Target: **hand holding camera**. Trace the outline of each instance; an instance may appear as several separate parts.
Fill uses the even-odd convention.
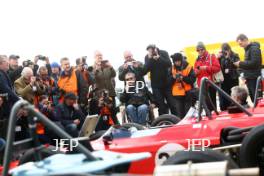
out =
[[[173,75],[173,77],[176,81],[177,82],[181,82],[183,78],[182,74],[180,73],[176,73],[176,75]]]
[[[30,84],[31,86],[35,85],[36,81],[36,77],[34,76],[33,75],[30,79]]]

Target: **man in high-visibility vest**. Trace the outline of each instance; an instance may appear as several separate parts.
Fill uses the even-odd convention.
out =
[[[172,69],[171,72],[172,90],[172,94],[174,97],[176,108],[177,116],[181,118],[183,118],[189,109],[191,105],[191,100],[188,96],[189,91],[193,88],[193,85],[196,80],[195,73],[192,66],[185,60],[184,59],[181,53],[176,53],[171,56],[173,63]]]

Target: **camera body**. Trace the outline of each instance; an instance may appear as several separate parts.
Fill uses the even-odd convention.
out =
[[[107,67],[106,64],[110,61],[106,60],[102,60],[101,62],[101,66],[102,68],[106,68]]]
[[[176,73],[175,78],[176,80],[180,80],[182,76],[182,74],[178,73]]]
[[[222,56],[226,57],[227,55],[227,51],[223,50],[225,51],[222,51]]]
[[[31,60],[27,60],[22,62],[23,67],[29,67],[30,65],[34,65],[34,64]]]
[[[40,60],[45,61],[46,60],[46,56],[39,55],[38,58]]]

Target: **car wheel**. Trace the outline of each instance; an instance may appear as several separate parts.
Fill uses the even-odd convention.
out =
[[[167,159],[163,164],[164,165],[172,165],[181,164],[185,164],[189,161],[191,161],[194,163],[214,162],[221,161],[228,161],[228,168],[236,168],[238,167],[232,159],[219,152],[207,149],[208,150],[200,151],[181,151],[177,152],[172,156]]]
[[[56,148],[54,146],[50,146],[46,147],[44,146],[39,149],[30,149],[25,152],[21,157],[19,160],[19,165],[29,162],[34,161],[36,161],[34,155],[37,152],[39,152],[41,156],[41,159],[44,159],[52,155],[61,153],[63,153],[59,151],[55,151]]]
[[[260,166],[261,163],[263,163],[264,159],[263,153],[264,149],[264,125],[262,125],[254,128],[247,134],[242,143],[242,145],[240,149],[239,160],[240,158],[240,166],[243,167],[253,167]]]
[[[153,121],[151,125],[152,127],[157,126],[172,125],[176,124],[181,121],[181,119],[174,115],[168,114],[164,114],[160,116]]]
[[[130,127],[134,127],[138,130],[144,130],[147,128],[145,126],[135,123],[124,123],[126,124],[122,124],[121,126],[127,129],[132,128]]]

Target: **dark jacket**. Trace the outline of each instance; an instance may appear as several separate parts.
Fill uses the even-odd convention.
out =
[[[108,67],[100,70],[96,70],[95,73],[95,80],[96,88],[98,88],[100,90],[105,89],[109,91],[109,95],[112,97],[116,96],[114,85],[113,86],[112,79],[116,77],[116,72],[113,67]]]
[[[3,108],[6,112],[8,114],[10,113],[11,109],[15,102],[19,100],[19,98],[16,94],[12,85],[10,78],[9,78],[7,73],[1,70],[0,71],[0,94],[7,94],[8,101],[7,101],[3,104]]]
[[[148,55],[145,56],[145,73],[150,72],[151,84],[152,88],[164,88],[168,87],[168,79],[169,73],[171,66],[171,62],[169,57],[168,52],[167,52],[163,50],[159,50],[159,52],[160,58],[156,60],[148,57]]]
[[[136,68],[132,66],[128,66],[128,68],[126,69],[124,69],[123,65],[119,67],[118,71],[119,75],[119,80],[121,81],[125,81],[125,75],[129,72],[131,72],[135,74],[137,82],[138,81],[143,81],[144,83],[144,75],[147,73],[145,73],[143,64],[140,61],[139,65],[140,66]],[[125,61],[124,65],[126,63]]]
[[[152,94],[147,88],[145,85],[144,88],[136,90],[136,86],[130,87],[129,87],[129,91],[126,92],[126,91],[120,95],[120,101],[124,103],[125,103],[126,106],[129,105],[139,106],[143,104],[145,104],[149,105],[149,101],[155,104],[153,95]],[[139,87],[142,87],[140,84]]]
[[[262,58],[261,54],[260,45],[259,43],[250,43],[245,49],[245,60],[240,62],[239,67],[240,69],[241,67],[243,74],[244,72],[244,77],[247,79],[252,79],[256,78],[261,75]]]
[[[229,58],[221,57],[220,60],[220,64],[221,68],[224,78],[224,80],[229,79],[227,80],[238,79],[239,75],[237,68],[233,65],[233,63],[239,61],[240,59],[238,55],[239,54],[233,53],[232,52]]]
[[[82,122],[83,120],[84,122],[85,116],[80,109],[78,110],[71,106],[68,106],[64,103],[58,104],[55,110],[54,119],[56,121],[60,121],[63,126],[66,126],[73,123],[74,120],[78,119]]]
[[[192,68],[188,76],[184,76],[182,80],[183,81],[188,84],[189,84],[193,87],[196,80],[196,78],[195,73],[193,68]],[[190,64],[186,61],[184,60],[183,59],[182,64],[180,68],[176,68],[177,71],[181,71],[185,69],[186,69],[186,67]],[[169,79],[170,85],[174,85],[172,84],[176,81],[173,77],[172,72],[170,72]]]
[[[9,69],[7,72],[9,76],[12,83],[13,85],[14,83],[21,75],[21,71],[22,73],[23,68],[24,67],[20,66],[16,69],[10,68]]]

